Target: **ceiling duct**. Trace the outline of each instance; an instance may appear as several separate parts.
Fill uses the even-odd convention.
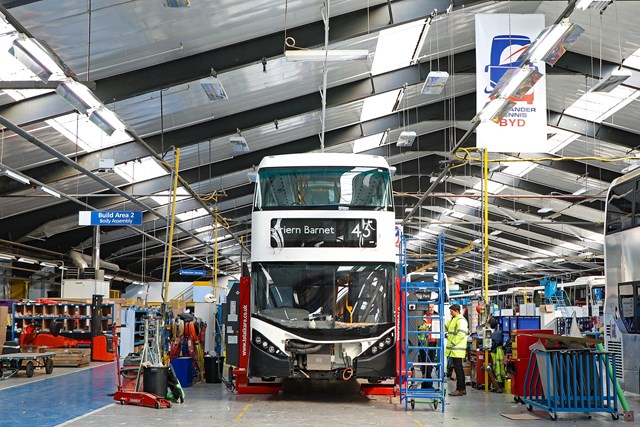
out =
[[[77,251],[71,250],[68,254],[76,267],[83,269],[88,268],[90,263],[92,259],[91,256],[86,255],[81,253]],[[120,267],[116,264],[100,260],[100,269],[103,269],[113,271],[120,271]]]

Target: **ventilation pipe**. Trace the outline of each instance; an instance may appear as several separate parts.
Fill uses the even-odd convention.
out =
[[[83,269],[88,268],[89,264],[92,260],[92,257],[73,250],[69,252],[69,256],[73,262],[76,267]],[[100,260],[99,265],[100,268],[116,272],[120,270],[120,267],[116,264]]]

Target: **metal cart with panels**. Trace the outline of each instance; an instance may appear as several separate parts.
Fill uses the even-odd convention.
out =
[[[618,397],[614,378],[610,375],[609,366],[611,362],[615,373],[615,358],[606,353],[588,350],[550,350],[532,349],[525,380],[524,395],[522,399],[530,412],[535,406],[547,410],[552,420],[557,420],[557,412],[580,412],[584,413],[601,412],[610,413],[614,421],[619,418],[617,402]]]

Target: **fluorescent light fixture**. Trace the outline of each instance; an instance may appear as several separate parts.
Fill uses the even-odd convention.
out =
[[[473,121],[483,121],[481,122],[491,121],[498,124],[511,110],[516,104],[515,102],[507,98],[495,98],[485,104],[481,111],[474,117]]]
[[[30,180],[26,177],[10,170],[5,169],[2,172],[3,175],[21,183],[26,185],[30,184]]]
[[[24,257],[20,257],[18,260],[18,262],[21,262],[29,264],[38,264],[38,261],[33,259]]]
[[[626,167],[621,170],[621,173],[627,173],[632,171],[640,167],[640,163],[633,163]]]
[[[285,50],[285,59],[290,62],[322,62],[326,60],[328,62],[340,61],[361,60],[367,59],[369,55],[369,51],[365,49],[361,50],[344,50],[336,49],[334,50],[312,49]]]
[[[541,214],[552,212],[554,211],[554,209],[549,207],[545,207],[538,209],[538,211],[537,212]]]
[[[590,251],[585,251],[587,252],[583,252],[578,255],[585,257],[590,257],[594,255],[594,253]]]
[[[245,138],[239,135],[236,136],[231,136],[229,140],[232,146],[232,150],[235,152],[250,152],[247,142]]]
[[[38,189],[40,191],[50,195],[56,198],[61,198],[61,194],[48,187],[44,186],[39,186]]]
[[[593,92],[610,92],[630,77],[631,77],[632,73],[629,69],[622,69],[620,68],[615,70],[607,77],[601,80],[592,87],[591,90]]]
[[[14,260],[15,258],[15,256],[8,254],[0,254],[0,260]]]
[[[55,264],[47,262],[40,262],[40,265],[44,267],[48,267],[53,268],[57,267],[57,264]]]
[[[123,131],[125,127],[124,123],[120,120],[116,114],[107,108],[102,106],[90,113],[89,120],[106,133],[107,135],[112,136],[114,132],[119,131]]]
[[[612,0],[577,0],[575,6],[576,9],[584,10],[588,9],[592,9],[596,11],[602,11],[610,4]]]
[[[535,84],[543,75],[535,69],[531,67],[525,67],[521,68],[511,68],[506,71],[500,79],[493,90],[490,95],[490,99],[499,98],[508,98],[512,100],[517,101],[530,91]]]
[[[564,262],[567,260],[563,258],[557,258],[553,260],[553,263],[559,263]]]
[[[436,95],[441,93],[443,90],[449,77],[449,73],[442,71],[431,71],[426,78],[421,90],[422,94]]]
[[[219,78],[212,76],[206,79],[200,83],[209,100],[211,101],[220,100],[228,100],[229,98]]]
[[[190,0],[162,0],[163,5],[164,7],[179,8],[185,8],[190,7]]]
[[[402,131],[399,136],[396,145],[399,147],[408,147],[412,146],[415,139],[416,139],[417,135],[415,131]]]
[[[502,230],[495,230],[490,233],[490,236],[497,236],[502,233]]]
[[[97,108],[102,104],[100,100],[96,98],[92,91],[84,85],[72,79],[67,79],[60,83],[56,89],[56,92],[76,110],[84,115],[88,115],[90,111]]]
[[[585,30],[578,25],[572,23],[565,19],[561,22],[545,28],[531,44],[522,52],[517,61],[524,63],[535,63],[541,61],[554,65],[557,61],[577,39]]]
[[[113,276],[109,275],[104,275],[104,277],[103,275],[104,279],[110,280],[113,279]]]
[[[453,259],[453,262],[459,262],[460,260],[460,258],[457,258]]]
[[[13,41],[12,47],[9,49],[9,53],[15,57],[20,62],[44,82],[51,80],[58,80],[64,78],[64,72],[58,63],[49,53],[47,49],[43,46],[34,38],[30,38],[23,34],[19,34],[17,38]]]

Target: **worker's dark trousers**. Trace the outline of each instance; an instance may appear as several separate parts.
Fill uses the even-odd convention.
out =
[[[465,382],[465,378],[463,366],[463,358],[457,358],[451,357],[453,368],[455,372],[457,387],[456,385],[456,390],[466,390]]]

